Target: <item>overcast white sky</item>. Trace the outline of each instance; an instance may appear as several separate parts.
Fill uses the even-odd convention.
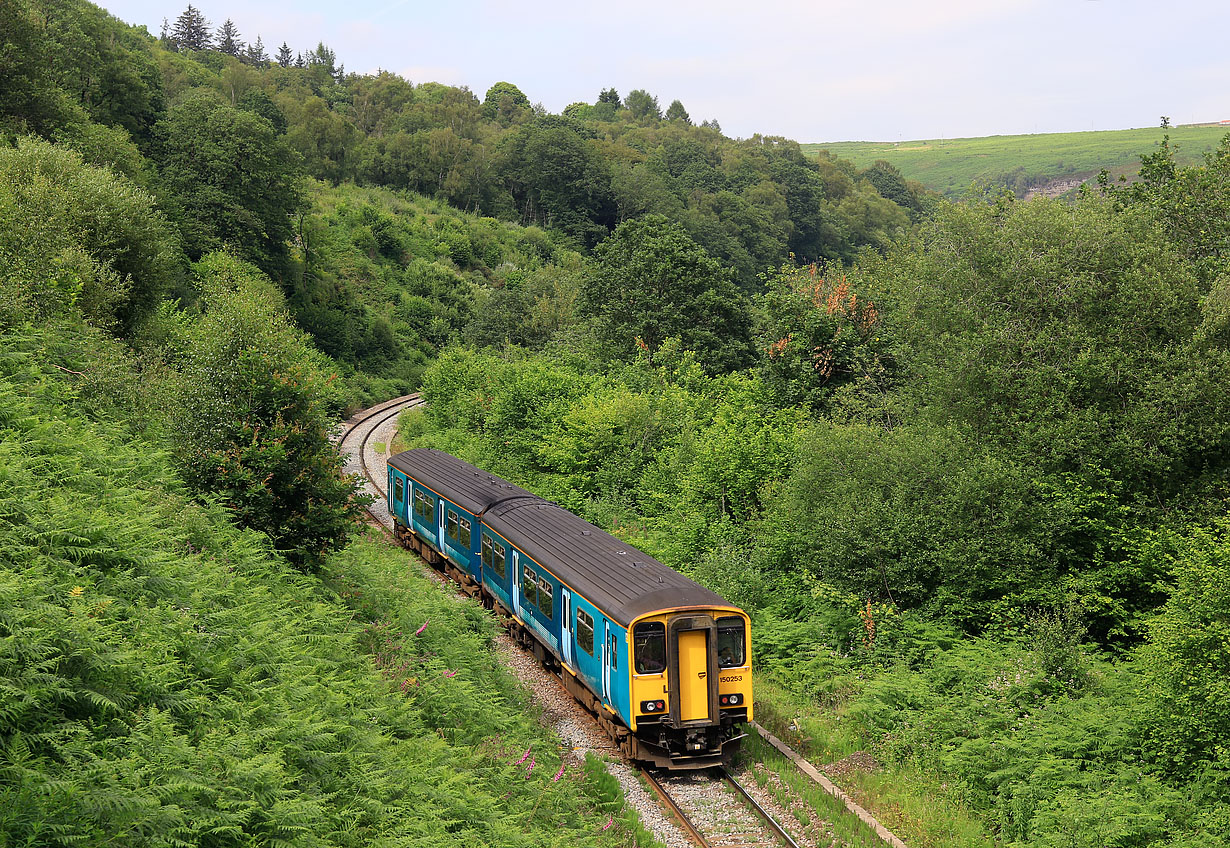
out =
[[[715,117],[727,135],[775,134],[805,142],[912,139],[1156,126],[1164,113],[1175,123],[1230,119],[1230,0],[811,0],[744,0],[735,4],[721,0],[630,0],[600,4],[560,0],[489,2],[482,0],[300,0],[292,4],[262,0],[192,0],[215,27],[231,17],[246,41],[260,35],[271,54],[284,40],[297,52],[324,40],[349,71],[392,70],[417,83],[432,81],[468,86],[481,98],[493,82],[507,79],[554,113],[575,101],[593,102],[602,88],[614,86],[622,96],[639,87],[657,96],[663,108],[678,97],[696,122]],[[158,34],[163,17],[174,21],[188,1],[103,0],[110,13]]]

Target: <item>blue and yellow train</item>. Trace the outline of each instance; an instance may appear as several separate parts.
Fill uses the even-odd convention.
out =
[[[741,724],[753,718],[749,616],[713,592],[556,505],[438,450],[416,449],[394,455],[388,462],[388,504],[398,540],[447,572],[483,603],[508,615],[512,631],[549,667],[558,668],[567,689],[595,713],[628,757],[668,768],[704,768],[720,763],[724,747],[742,735]]]

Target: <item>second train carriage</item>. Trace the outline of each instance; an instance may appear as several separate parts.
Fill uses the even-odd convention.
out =
[[[741,735],[740,725],[753,717],[749,619],[746,614],[706,588],[562,508],[441,451],[418,449],[396,454],[388,462],[388,504],[398,538],[444,568],[486,602],[507,612],[530,638],[541,660],[560,665],[566,686],[600,715],[632,757],[671,768],[702,768],[720,762],[724,746]]]

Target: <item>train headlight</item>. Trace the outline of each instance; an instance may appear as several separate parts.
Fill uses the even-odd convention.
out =
[[[650,700],[641,702],[641,711],[647,713],[659,713],[664,712],[666,708],[666,704],[664,700]]]

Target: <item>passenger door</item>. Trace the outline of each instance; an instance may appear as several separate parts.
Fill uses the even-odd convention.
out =
[[[574,667],[573,652],[574,639],[573,634],[571,595],[570,590],[561,584],[561,614],[562,618],[561,631],[561,644],[564,663],[570,667]]]
[[[604,702],[609,704],[611,699],[611,674],[612,654],[610,625],[609,621],[604,622],[603,649],[602,652],[602,692]]]
[[[517,549],[512,549],[512,577],[510,587],[510,596],[513,607],[513,611],[516,616],[522,618],[520,599],[520,576],[519,555]]]

